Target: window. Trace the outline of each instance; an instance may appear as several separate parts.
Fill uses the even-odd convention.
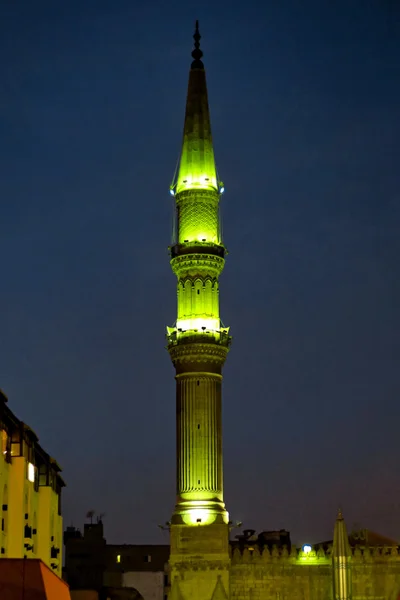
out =
[[[144,558],[144,562],[150,563],[151,561],[151,555],[146,555]]]
[[[121,555],[117,555],[116,560],[117,563],[120,563],[121,561]]]
[[[8,449],[8,438],[7,431],[3,429],[1,432],[1,449],[3,454],[6,454]]]
[[[12,432],[11,441],[11,455],[16,457],[22,455],[22,445],[21,434],[20,430],[16,430]]]
[[[3,534],[7,534],[8,524],[8,489],[7,485],[4,485],[3,491],[3,495],[2,516],[2,522],[1,522]]]
[[[46,464],[41,464],[39,468],[39,486],[47,486],[48,484],[48,469]]]
[[[28,462],[33,463],[34,461],[34,449],[32,443],[25,440],[23,444],[23,454]]]
[[[26,525],[25,524],[24,533],[24,538],[27,539],[31,539],[32,537],[32,528],[30,526]]]

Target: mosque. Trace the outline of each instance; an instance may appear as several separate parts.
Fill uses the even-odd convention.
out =
[[[219,303],[219,278],[223,270],[226,252],[221,233],[219,205],[224,186],[218,174],[214,155],[205,71],[198,22],[196,22],[180,160],[170,191],[175,200],[175,216],[174,239],[169,249],[171,268],[177,278],[177,316],[174,326],[167,328],[168,349],[176,374],[176,503],[170,524],[170,554],[168,566],[168,600],[327,600],[333,598],[337,600],[397,600],[400,590],[400,558],[398,543],[381,537],[373,539],[366,531],[357,536],[348,536],[342,512],[338,512],[333,528],[333,540],[316,546],[295,547],[278,532],[275,540],[249,535],[234,543],[229,540],[230,522],[223,491],[222,421],[221,407],[222,387],[222,369],[230,348],[231,339],[228,327],[222,325]]]

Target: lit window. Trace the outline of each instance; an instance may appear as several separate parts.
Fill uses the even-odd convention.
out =
[[[35,468],[33,464],[32,463],[28,463],[28,480],[33,483],[35,480]]]
[[[5,430],[2,430],[1,433],[1,439],[2,449],[2,453],[5,454],[7,453],[8,440],[7,433]]]
[[[119,563],[121,562],[121,555],[117,555],[117,557],[116,562]]]

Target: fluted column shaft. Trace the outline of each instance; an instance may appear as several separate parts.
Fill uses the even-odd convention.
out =
[[[221,376],[217,374],[193,373],[183,373],[177,376],[176,402],[177,446],[177,491],[178,501],[198,500],[222,502],[222,434],[221,401]]]

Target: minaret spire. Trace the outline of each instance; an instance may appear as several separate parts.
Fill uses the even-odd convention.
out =
[[[210,118],[205,70],[202,60],[203,53],[200,47],[201,36],[199,30],[198,21],[196,21],[196,27],[194,35],[194,49],[192,53],[193,60],[189,74],[189,78],[182,146],[177,177],[170,189],[172,195],[178,194],[183,191],[195,190],[211,190],[219,194],[223,186],[217,179],[217,172],[215,163]],[[219,242],[219,231],[213,231],[213,242]]]

